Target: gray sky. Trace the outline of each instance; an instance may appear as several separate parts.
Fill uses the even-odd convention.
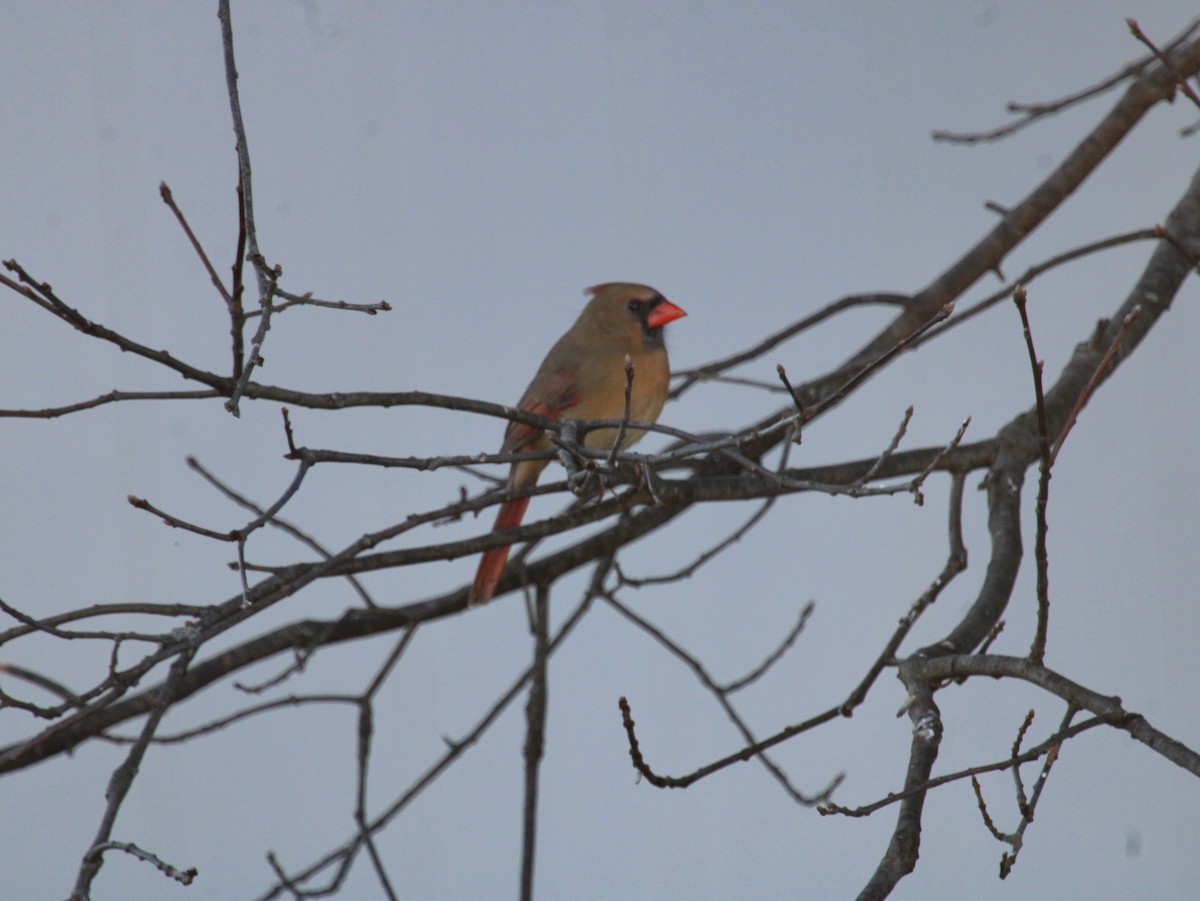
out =
[[[276,320],[261,380],[314,391],[422,389],[512,403],[596,281],[647,281],[690,312],[668,339],[677,369],[724,355],[848,292],[918,290],[995,223],[983,202],[1021,199],[1114,103],[1112,94],[996,145],[964,149],[931,143],[931,129],[984,129],[1003,122],[1005,102],[1051,100],[1107,76],[1143,52],[1124,27],[1128,15],[1163,42],[1195,13],[1188,2],[1087,3],[589,4],[234,3],[234,23],[262,249],[292,291],[394,306],[384,317],[298,309]],[[228,366],[224,307],[157,194],[164,180],[223,273],[236,238],[235,171],[215,4],[7,3],[0,100],[0,258],[14,257],[90,318],[202,366]],[[628,695],[651,764],[677,774],[737,749],[740,740],[691,673],[606,608],[595,609],[553,663],[538,866],[540,898],[659,900],[852,896],[874,868],[896,818],[891,809],[863,821],[822,817],[789,801],[758,764],[737,767],[681,793],[634,783],[615,702]],[[1051,500],[1051,667],[1133,708],[1193,748],[1200,744],[1195,665],[1200,394],[1194,342],[1200,323],[1194,280],[1141,349],[1088,407],[1056,467]],[[219,530],[245,520],[185,467],[189,453],[258,501],[272,500],[292,477],[276,407],[248,402],[235,420],[216,402],[113,406],[54,421],[2,421],[0,597],[35,616],[104,601],[215,603],[238,591],[227,547],[170,529],[124,502],[129,493]],[[755,666],[812,598],[818,610],[790,657],[738,703],[764,736],[842,699],[944,561],[945,479],[932,480],[924,508],[906,499],[786,499],[759,529],[689,582],[624,597],[728,680]],[[114,832],[201,876],[185,890],[135,860],[110,855],[93,897],[220,899],[252,896],[271,882],[265,851],[300,869],[352,832],[354,724],[350,711],[306,709],[250,721],[208,740],[151,751]],[[1095,731],[1065,748],[1012,876],[996,880],[999,855],[965,783],[935,792],[927,801],[920,864],[895,898],[1191,898],[1199,879],[1196,782],[1121,733]],[[807,434],[799,460],[811,464],[881,452],[909,403],[917,408],[905,447],[946,442],[967,415],[981,439],[1033,402],[1017,315],[1007,304],[893,366]],[[380,699],[372,796],[383,807],[483,713],[529,657],[522,604],[513,597],[422,630]],[[519,866],[521,704],[380,839],[404,898],[511,898]],[[121,751],[92,745],[0,782],[0,878],[11,898],[65,897],[102,812],[104,785]],[[1076,244],[1161,221],[1193,174],[1197,145],[1176,136],[1198,113],[1183,101],[1157,109],[1053,219],[1005,261],[1009,276]],[[0,407],[71,403],[111,389],[176,389],[179,380],[84,337],[13,294],[0,299]],[[840,803],[862,804],[900,786],[910,733],[900,685],[887,675],[855,717],[784,745],[776,759],[810,792],[845,770]],[[286,513],[332,547],[455,497],[462,475],[318,469]],[[408,408],[330,414],[293,409],[297,438],[307,445],[388,455],[491,451],[503,430],[496,420]],[[1030,311],[1048,378],[1125,295],[1149,253],[1141,244],[1057,273],[1032,285]],[[938,695],[948,725],[938,772],[1002,758],[1030,705],[1040,740],[1058,723],[1063,707],[1031,689],[977,682]],[[834,366],[886,321],[881,311],[851,313],[738,373],[770,380],[779,361],[798,382]],[[630,550],[624,564],[637,575],[669,571],[732,530],[751,506],[704,508]],[[907,647],[940,638],[973,599],[987,559],[984,500],[971,481],[964,516],[972,565],[920,624]],[[666,423],[703,432],[747,424],[779,401],[729,387],[694,391],[663,414]],[[359,691],[391,647],[389,639],[324,651],[286,691]],[[377,602],[401,605],[467,581],[474,559],[370,576]],[[107,651],[45,640],[2,652],[82,687],[104,667]],[[356,601],[346,585],[329,581],[285,603],[263,622],[333,616]],[[997,651],[1023,654],[1034,624],[1031,555]],[[223,682],[166,720],[172,732],[245,702]],[[262,535],[249,549],[256,562],[287,563],[310,555],[278,535]],[[983,781],[1000,829],[1017,824],[1009,776]],[[411,544],[479,534],[491,516],[420,535]],[[0,711],[0,743],[30,728],[23,715]],[[559,586],[554,609],[563,617],[583,584],[579,577]],[[378,895],[361,864],[345,897]],[[279,659],[238,677],[252,683],[287,665]],[[1027,548],[1032,549],[1033,482],[1026,482]]]

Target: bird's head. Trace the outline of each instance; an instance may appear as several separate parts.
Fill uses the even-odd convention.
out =
[[[585,290],[591,299],[581,315],[581,319],[589,320],[598,328],[607,333],[625,338],[631,344],[639,343],[650,348],[664,346],[663,330],[665,325],[686,315],[685,311],[665,298],[660,292],[646,285],[622,282],[611,282],[593,286]]]

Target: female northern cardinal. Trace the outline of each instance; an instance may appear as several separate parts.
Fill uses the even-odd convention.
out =
[[[656,422],[668,394],[669,368],[663,333],[664,325],[687,314],[651,287],[629,283],[606,283],[586,289],[591,298],[573,326],[553,345],[519,403],[519,409],[546,417],[586,420],[619,420],[624,416],[626,383],[625,362],[627,355],[634,367],[630,403],[630,419]],[[484,604],[492,597],[505,565],[511,546],[502,546],[484,552],[467,603]],[[539,451],[554,447],[544,431],[523,423],[509,422],[500,452]],[[507,484],[509,488],[533,487],[548,460],[513,462]],[[519,526],[530,501],[528,497],[503,502],[499,509],[493,531]],[[613,427],[586,432],[583,445],[593,449],[611,449],[618,432]],[[621,447],[628,447],[642,436],[644,430],[630,428],[626,430]]]

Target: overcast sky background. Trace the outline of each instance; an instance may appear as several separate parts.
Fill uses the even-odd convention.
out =
[[[690,313],[668,331],[676,369],[723,356],[849,292],[919,290],[995,223],[983,202],[1013,203],[1029,192],[1116,101],[1112,94],[989,147],[934,145],[931,129],[987,129],[1005,120],[1005,102],[1050,100],[1107,76],[1141,53],[1123,18],[1165,43],[1196,11],[1186,1],[1030,3],[531,4],[234,3],[234,23],[261,247],[289,290],[395,307],[385,316],[294,309],[274,321],[261,381],[314,391],[420,389],[514,403],[548,347],[578,313],[584,286],[609,279],[649,282]],[[0,258],[14,257],[90,318],[198,365],[225,370],[230,352],[224,307],[157,192],[165,180],[223,274],[236,241],[235,164],[215,3],[8,3],[0,68]],[[615,702],[628,695],[652,766],[678,775],[739,747],[739,738],[690,672],[605,607],[597,607],[552,663],[537,892],[544,899],[851,898],[876,866],[895,822],[894,808],[860,821],[823,817],[790,801],[754,762],[673,793],[635,783]],[[1197,680],[1200,406],[1196,280],[1086,411],[1056,466],[1051,499],[1051,667],[1126,704],[1193,748],[1200,745]],[[2,420],[0,598],[34,615],[117,600],[215,604],[239,590],[228,547],[170,529],[125,503],[129,493],[218,530],[246,520],[185,467],[188,454],[258,501],[270,502],[292,478],[277,407],[248,401],[239,420],[209,402],[114,405],[58,420]],[[787,498],[755,532],[688,582],[622,596],[728,680],[758,664],[810,598],[819,605],[807,632],[771,676],[736,700],[763,736],[842,700],[945,560],[946,479],[932,479],[926,500]],[[272,882],[266,851],[299,870],[352,833],[354,712],[311,708],[255,719],[202,741],[151,750],[113,833],[201,874],[185,889],[131,858],[110,853],[93,898],[251,898]],[[1064,749],[1012,876],[996,879],[999,854],[965,782],[935,792],[926,803],[920,863],[895,898],[1193,898],[1200,879],[1200,786],[1122,732],[1094,731]],[[870,456],[884,449],[909,403],[917,408],[905,447],[943,443],[971,415],[970,440],[986,437],[1033,401],[1017,314],[1006,304],[895,364],[805,434],[802,464]],[[379,839],[401,896],[420,899],[513,898],[519,869],[522,703]],[[372,792],[378,810],[473,724],[528,661],[524,607],[513,597],[422,629],[379,699]],[[100,820],[105,782],[124,751],[96,743],[0,781],[0,879],[6,898],[64,898]],[[1198,112],[1183,101],[1156,109],[1068,204],[1004,263],[1008,275],[1077,244],[1162,221],[1196,168],[1198,143],[1177,138]],[[182,389],[179,379],[78,333],[11,293],[0,299],[0,407],[68,404],[113,389]],[[863,804],[901,786],[910,733],[900,685],[887,674],[855,716],[788,743],[775,756],[802,789],[816,791],[842,770],[841,804]],[[285,514],[332,547],[454,498],[463,475],[317,469]],[[401,408],[328,413],[292,410],[299,442],[381,454],[472,453],[496,448],[503,426],[495,419]],[[1035,340],[1052,381],[1077,343],[1122,301],[1151,250],[1138,244],[1039,280],[1029,290]],[[947,726],[938,772],[1005,757],[1026,708],[1036,706],[1035,741],[1052,731],[1063,706],[1030,689],[979,681],[938,695]],[[770,381],[778,362],[799,382],[833,367],[887,321],[888,311],[855,311],[739,371]],[[726,535],[753,506],[699,509],[625,555],[631,575],[669,571]],[[942,637],[974,598],[989,553],[978,477],[969,482],[964,515],[971,565],[912,634],[907,649]],[[726,387],[695,390],[663,413],[665,423],[699,432],[740,427],[777,408],[779,398]],[[324,651],[283,692],[360,691],[392,646],[390,638]],[[108,650],[46,640],[7,646],[2,659],[34,666],[81,688],[103,671]],[[403,605],[467,582],[475,559],[369,576],[377,603]],[[1025,488],[1027,562],[997,652],[1023,654],[1033,630],[1032,479]],[[320,583],[254,624],[333,616],[357,601],[344,583]],[[167,732],[195,725],[246,701],[225,681],[166,718]],[[249,556],[264,564],[309,559],[310,552],[273,534],[256,536]],[[983,780],[999,828],[1017,825],[1010,777]],[[491,515],[409,538],[412,545],[479,534]],[[582,576],[561,583],[552,601],[558,619],[575,605]],[[27,716],[0,711],[0,743],[27,734]],[[379,896],[362,861],[343,897]],[[287,665],[281,658],[237,676],[253,683]]]

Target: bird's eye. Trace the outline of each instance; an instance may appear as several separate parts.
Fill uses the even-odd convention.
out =
[[[629,311],[635,314],[640,314],[644,305],[643,301],[637,300],[632,300],[626,305]]]

